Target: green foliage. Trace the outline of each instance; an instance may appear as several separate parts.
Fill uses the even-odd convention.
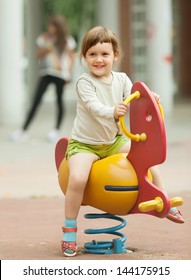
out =
[[[94,0],[43,0],[43,8],[45,13],[44,24],[47,20],[47,17],[51,16],[55,14],[63,15],[66,19],[68,23],[70,31],[77,41],[79,41],[82,33],[91,27],[95,24],[95,17],[96,1]]]

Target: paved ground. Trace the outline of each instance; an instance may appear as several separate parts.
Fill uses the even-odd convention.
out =
[[[44,259],[52,259],[59,260],[63,259],[59,242],[61,235],[61,228],[63,217],[63,198],[39,198],[37,199],[14,199],[2,200],[0,208],[1,214],[0,222],[1,222],[0,234],[1,238],[0,243],[0,258],[8,260],[17,259],[21,260],[24,259],[30,260],[35,259],[39,260]],[[123,231],[127,236],[127,247],[135,252],[117,255],[99,255],[81,254],[74,258],[79,260],[90,259],[136,259],[140,260],[145,259],[191,259],[191,247],[190,238],[191,234],[190,209],[190,205],[191,193],[180,193],[184,198],[185,202],[182,208],[186,221],[184,225],[175,224],[166,219],[160,219],[146,215],[130,215],[126,217],[127,225]],[[116,225],[117,222],[102,221],[101,225],[99,221],[94,222],[84,219],[84,213],[95,211],[89,207],[83,207],[80,211],[78,233],[78,244],[81,248],[84,243],[93,239],[100,240],[111,240],[112,236],[93,237],[83,233],[83,229]]]
[[[57,175],[54,163],[54,145],[45,141],[45,136],[52,123],[52,111],[49,104],[44,104],[30,130],[31,138],[25,143],[12,143],[7,140],[8,135],[15,127],[0,127],[1,142],[0,151],[0,258],[5,260],[14,259],[63,259],[60,249],[59,241],[61,236],[61,230],[64,214],[64,199],[57,182]],[[190,218],[191,206],[190,202],[191,196],[190,182],[191,162],[191,152],[190,148],[191,142],[191,126],[190,122],[191,114],[191,103],[177,104],[173,113],[170,117],[166,117],[168,148],[167,160],[161,167],[161,172],[169,192],[170,196],[183,196],[184,204],[181,209],[187,222],[183,225],[175,224],[165,219],[160,219],[146,215],[130,215],[126,217],[127,225],[124,231],[127,236],[127,246],[134,252],[120,255],[98,255],[80,254],[74,259],[191,259],[191,245],[190,241],[191,231],[191,223]],[[89,207],[82,207],[79,218],[78,244],[81,248],[85,242],[98,238],[83,234],[83,229],[99,227],[100,223],[84,219],[84,213],[97,211]],[[73,101],[68,101],[66,118],[63,127],[63,135],[69,136],[75,111]],[[104,226],[108,226],[111,222],[103,221]],[[106,238],[102,235],[101,239]]]

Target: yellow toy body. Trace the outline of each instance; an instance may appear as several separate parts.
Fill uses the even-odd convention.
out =
[[[138,193],[139,189],[137,177],[134,169],[131,164],[127,159],[125,154],[116,154],[101,160],[99,160],[93,164],[87,185],[85,189],[83,201],[83,205],[89,205],[96,208],[108,213],[120,215],[127,215],[130,210],[132,209],[136,202],[138,197]],[[67,186],[68,182],[68,164],[65,158],[61,164],[58,173],[59,183],[63,192],[66,193]],[[151,181],[151,174],[149,177]]]

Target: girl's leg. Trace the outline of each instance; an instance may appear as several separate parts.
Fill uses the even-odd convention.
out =
[[[51,81],[50,82],[49,76],[43,76],[39,81],[35,94],[33,102],[30,110],[28,114],[25,122],[23,126],[23,130],[27,130],[28,127],[31,122],[42,99],[43,95]]]
[[[82,202],[84,191],[89,175],[93,162],[97,161],[98,160],[98,156],[92,153],[79,153],[77,154],[72,156],[68,159],[69,171],[69,178],[67,190],[65,198],[65,214],[66,218],[71,219],[76,219]]]
[[[164,185],[163,181],[162,181],[159,169],[157,166],[154,166],[150,168],[150,169],[152,176],[153,180],[153,184],[159,188],[160,189],[164,191],[166,191]]]
[[[64,104],[62,99],[64,86],[65,85],[65,81],[62,79],[55,77],[56,92],[57,96],[57,116],[56,125],[55,127],[58,131],[61,125],[62,120],[64,116],[65,112]]]
[[[153,179],[153,184],[162,190],[167,193],[167,192],[164,185],[160,175],[159,168],[156,166],[154,166],[150,168]],[[167,218],[177,223],[184,223],[184,221],[183,217],[181,213],[176,207],[172,207],[169,212],[167,216]]]
[[[64,108],[64,104],[62,98],[63,94],[63,90],[65,83],[66,82],[62,79],[57,77],[52,77],[52,82],[55,84],[56,88],[56,104],[57,108],[56,117],[56,121],[54,129],[53,129],[49,132],[47,137],[50,142],[54,142],[58,140],[59,136],[59,131],[61,124],[62,121],[64,116],[65,111]]]
[[[126,142],[120,149],[119,149],[117,153],[128,153],[130,150],[131,141]]]
[[[89,175],[92,165],[98,158],[95,154],[87,153],[79,153],[75,155],[68,159],[69,171],[69,178],[67,190],[65,198],[65,212],[64,233],[63,237],[62,246],[63,253],[67,256],[72,256],[76,255],[77,251],[76,246],[76,226],[77,222],[76,221],[78,214],[83,198],[84,191]]]

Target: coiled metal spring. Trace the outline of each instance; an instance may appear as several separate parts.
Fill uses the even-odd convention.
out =
[[[126,235],[118,231],[126,226],[126,222],[125,219],[115,215],[107,213],[102,213],[104,214],[86,214],[84,217],[88,219],[96,219],[105,218],[120,221],[121,223],[122,224],[113,227],[100,229],[86,229],[84,232],[87,234],[109,234],[119,236],[122,238],[116,238],[111,241],[98,241],[92,240],[92,242],[85,243],[84,248],[84,249],[86,253],[99,254],[112,254],[125,253],[127,248],[125,244],[126,240]]]

